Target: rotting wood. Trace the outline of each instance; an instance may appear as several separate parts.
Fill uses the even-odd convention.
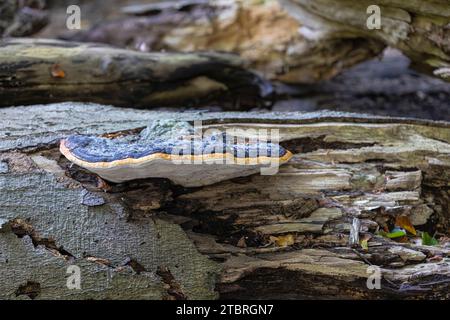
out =
[[[450,281],[449,246],[444,237],[449,235],[449,181],[450,127],[449,123],[326,112],[306,114],[294,113],[163,113],[99,106],[67,103],[63,104],[5,108],[0,111],[7,126],[0,128],[0,162],[7,165],[1,175],[0,210],[1,280],[2,294],[7,298],[47,298],[54,297],[77,298],[264,298],[448,298]],[[96,177],[68,163],[58,152],[57,141],[71,133],[102,134],[139,128],[162,117],[189,121],[203,119],[205,128],[266,128],[279,130],[282,142],[296,150],[294,158],[274,176],[253,175],[199,188],[181,188],[158,178],[119,184],[101,183]],[[396,242],[374,234],[376,230],[399,215],[412,216],[416,229],[438,234],[442,241],[437,247]],[[70,291],[64,288],[68,263],[80,265],[87,282],[83,291]],[[371,235],[367,252],[359,246],[348,246],[350,226],[354,218],[360,219],[360,237]],[[368,266],[379,266],[383,277],[380,290],[369,290],[366,285]],[[37,130],[27,122],[37,118],[47,119]],[[280,237],[291,235],[294,242],[283,246]],[[104,282],[103,274],[113,275],[110,282]],[[61,249],[70,254],[66,259],[60,257]],[[102,197],[104,204],[98,205],[97,197]],[[90,201],[83,201],[87,190]],[[20,218],[27,224],[16,224]]]

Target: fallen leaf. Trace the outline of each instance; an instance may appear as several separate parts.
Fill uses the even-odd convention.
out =
[[[110,191],[112,188],[105,180],[98,176],[96,178],[97,185],[97,189],[98,188],[106,192],[106,191]]]
[[[244,235],[243,237],[241,237],[237,244],[237,247],[244,248],[246,248],[247,247]]]
[[[365,240],[361,240],[360,243],[360,244],[363,250],[364,249],[366,251],[368,251],[368,239],[363,239]]]
[[[66,75],[64,70],[63,70],[59,64],[53,64],[50,71],[51,71],[51,76],[54,78],[65,78]]]
[[[269,243],[271,244],[275,243],[278,239],[278,237],[274,236],[269,236]]]
[[[277,239],[275,241],[276,244],[281,247],[286,247],[294,244],[294,236],[291,234],[286,235],[277,237],[276,237]]]
[[[406,235],[406,231],[402,230],[395,230],[395,231],[388,233],[386,233],[386,237],[391,239],[403,237]]]
[[[424,245],[433,246],[438,245],[438,242],[435,238],[431,236],[426,232],[422,232],[422,245]]]
[[[373,237],[369,234],[364,234],[366,235],[363,235],[360,241],[360,244],[363,250],[368,251],[369,247],[368,249],[368,241]]]
[[[401,216],[397,216],[395,223],[396,225],[397,226],[405,230],[414,235],[417,235],[417,233],[414,227],[411,223],[409,217],[403,215]]]

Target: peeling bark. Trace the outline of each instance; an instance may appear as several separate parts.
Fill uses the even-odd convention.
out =
[[[152,298],[156,299],[231,298],[408,298],[448,299],[450,281],[449,246],[444,237],[449,235],[449,181],[450,127],[449,123],[328,112],[304,114],[298,113],[175,113],[132,110],[101,106],[66,103],[62,104],[7,108],[0,110],[1,116],[8,125],[0,128],[0,162],[8,164],[0,176],[0,287],[3,298]],[[172,118],[190,121],[203,119],[205,128],[266,128],[280,130],[282,143],[296,154],[275,176],[254,175],[199,188],[183,188],[163,179],[151,179],[112,185],[77,167],[72,166],[57,152],[57,141],[71,133],[101,134],[140,129],[154,119]],[[436,247],[397,242],[377,235],[376,230],[399,215],[408,216],[418,230],[436,233],[442,242]],[[82,291],[65,289],[66,269],[69,264],[79,265],[82,271]],[[356,217],[361,223],[360,237],[371,236],[367,252],[358,245],[349,246],[350,227]],[[366,285],[368,266],[381,267],[381,290],[369,290]],[[84,200],[87,191],[91,199],[102,198],[105,203]],[[45,124],[35,123],[38,116],[46,120]],[[67,259],[61,251],[70,253]]]

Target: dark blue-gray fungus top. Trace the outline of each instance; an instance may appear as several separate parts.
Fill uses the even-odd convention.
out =
[[[102,162],[111,162],[124,159],[137,159],[160,153],[175,156],[189,155],[230,154],[237,158],[253,158],[263,156],[267,157],[282,158],[287,155],[287,150],[277,144],[264,141],[254,141],[236,138],[225,133],[220,133],[209,136],[194,135],[192,127],[187,123],[168,120],[166,121],[158,121],[144,130],[138,136],[129,136],[112,139],[94,136],[72,135],[65,139],[65,147],[78,159],[93,163]]]
[[[279,166],[288,161],[292,157],[291,153],[276,143],[258,140],[253,132],[253,136],[242,136],[242,130],[239,137],[216,130],[208,135],[203,135],[202,130],[196,130],[189,123],[167,120],[157,121],[137,135],[130,135],[112,139],[103,137],[76,135],[71,136],[61,141],[60,149],[63,155],[72,162],[112,182],[121,182],[138,179],[149,178],[166,178],[178,184],[189,187],[206,185],[236,177],[247,176],[255,173],[261,170],[261,174],[276,174]]]

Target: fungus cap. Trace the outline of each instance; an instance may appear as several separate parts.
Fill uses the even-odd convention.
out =
[[[106,180],[117,183],[132,180],[148,178],[166,178],[185,187],[192,187],[208,185],[221,181],[256,173],[264,167],[280,165],[287,162],[293,155],[278,144],[270,143],[235,143],[222,134],[198,138],[189,135],[189,128],[184,129],[177,124],[174,131],[161,130],[161,125],[145,129],[139,136],[130,136],[112,139],[102,137],[78,135],[73,135],[61,141],[60,148],[61,153],[70,161],[81,167],[97,174]]]

